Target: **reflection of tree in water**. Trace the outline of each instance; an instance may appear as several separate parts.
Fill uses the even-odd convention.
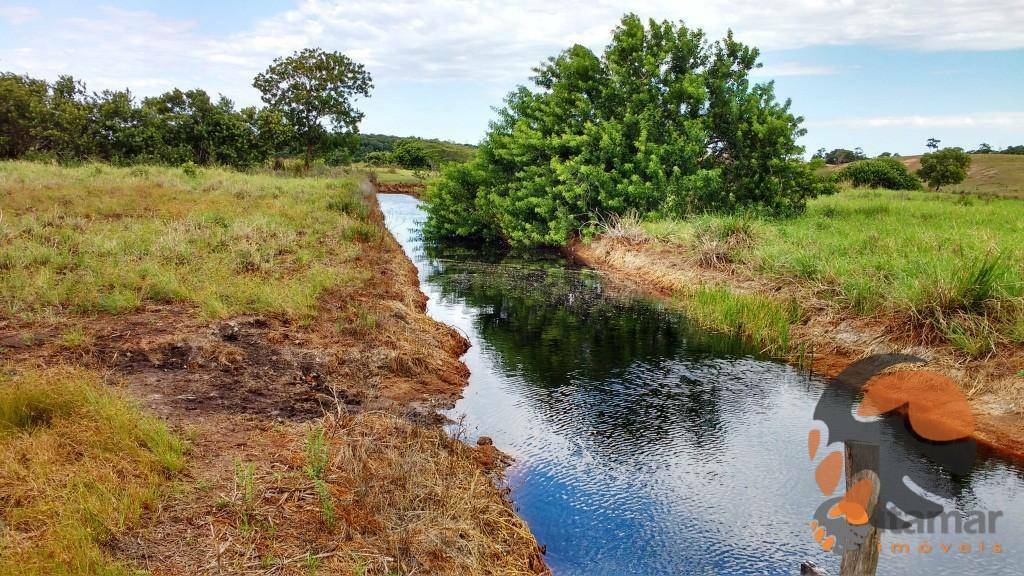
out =
[[[518,375],[527,386],[518,392],[546,414],[597,440],[592,448],[603,451],[622,443],[654,449],[683,430],[700,446],[715,444],[722,430],[720,390],[703,369],[713,367],[713,359],[743,355],[749,352],[738,339],[697,330],[681,316],[649,302],[608,295],[593,272],[568,269],[562,261],[524,264],[514,260],[497,264],[451,260],[435,260],[428,282],[439,288],[444,300],[462,300],[477,310],[476,329],[506,373]]]

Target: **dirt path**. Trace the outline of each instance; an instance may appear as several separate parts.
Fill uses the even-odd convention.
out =
[[[634,242],[624,239],[601,237],[589,243],[572,245],[568,250],[571,256],[591,267],[609,274],[653,295],[669,299],[684,289],[702,284],[724,285],[737,292],[762,294],[781,300],[796,299],[805,313],[803,321],[791,327],[791,339],[812,352],[810,356],[792,357],[790,361],[809,361],[813,370],[830,378],[854,360],[876,353],[899,352],[917,355],[929,361],[929,368],[946,374],[958,383],[968,396],[975,414],[975,437],[982,446],[1014,459],[1024,459],[1024,379],[1017,375],[1024,367],[1024,354],[1020,351],[981,360],[966,359],[947,347],[923,345],[907,338],[905,327],[892,325],[896,320],[851,315],[816,297],[796,284],[750,277],[730,266],[708,267],[700,265],[679,246],[670,246],[656,241]]]

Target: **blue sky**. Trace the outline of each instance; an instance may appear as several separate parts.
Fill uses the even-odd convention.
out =
[[[494,107],[514,85],[526,82],[532,65],[576,42],[600,50],[623,11],[634,11],[645,17],[683,19],[717,37],[731,27],[740,39],[763,49],[758,81],[774,80],[779,98],[792,98],[794,111],[806,118],[806,149],[862,146],[868,153],[897,152],[905,155],[922,152],[927,137],[941,138],[943,144],[972,148],[984,141],[998,147],[1024,143],[1024,0],[905,0],[757,0],[653,0],[638,2],[524,0],[519,2],[445,0],[343,1],[120,1],[0,0],[0,69],[49,78],[72,73],[93,89],[128,87],[143,97],[175,87],[198,87],[226,95],[243,105],[259,103],[250,79],[276,57],[310,45],[341,51],[368,65],[377,88],[360,106],[366,113],[362,131],[444,138],[472,143],[481,139]]]

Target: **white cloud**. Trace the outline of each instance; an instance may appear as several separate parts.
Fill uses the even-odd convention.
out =
[[[249,92],[248,80],[273,58],[310,45],[342,51],[367,65],[380,81],[468,80],[506,85],[524,81],[533,65],[575,42],[600,50],[623,11],[632,10],[644,16],[672,19],[685,18],[690,25],[704,27],[713,39],[731,27],[740,39],[770,51],[821,45],[857,44],[916,50],[994,50],[1024,48],[1024,3],[1020,0],[909,0],[901,3],[888,0],[839,1],[817,0],[729,0],[709,1],[647,0],[629,4],[607,0],[557,2],[532,0],[513,3],[495,0],[396,0],[388,3],[377,0],[301,0],[290,10],[255,23],[249,29],[217,37],[201,33],[196,22],[166,19],[147,12],[100,8],[95,17],[62,20],[56,15],[43,34],[25,35],[18,46],[0,51],[4,67],[47,76],[70,72],[88,79],[100,76],[123,85],[141,78],[172,78],[181,85],[214,83],[237,92]],[[814,75],[838,73],[834,68],[785,61],[760,71],[761,76]],[[0,15],[12,22],[31,18],[34,9],[16,6],[0,7]]]
[[[5,21],[10,24],[17,26],[34,20],[40,16],[39,11],[33,7],[16,5],[0,4],[0,20]]]
[[[1003,129],[1024,129],[1024,112],[1005,112],[1003,113],[993,113],[958,115],[940,115],[930,116],[918,115],[861,117],[841,118],[807,123],[808,127],[832,127],[856,129],[861,128],[980,128]]]
[[[253,67],[268,57],[311,44],[342,50],[360,59],[383,76],[407,79],[469,79],[507,82],[525,79],[533,65],[575,42],[600,50],[623,12],[633,10],[642,16],[686,20],[690,25],[704,27],[714,39],[731,27],[740,39],[767,50],[800,48],[809,46],[858,44],[914,50],[995,50],[1024,48],[1024,3],[1019,0],[954,0],[950,1],[916,0],[898,3],[887,0],[846,1],[800,0],[734,0],[704,1],[648,0],[626,4],[607,0],[554,2],[547,0],[527,0],[515,3],[492,0],[399,0],[383,3],[378,0],[304,0],[283,16],[265,20],[252,30],[216,43],[211,57],[222,62],[242,57]],[[779,76],[836,73],[827,67],[785,63],[763,71],[763,75]]]

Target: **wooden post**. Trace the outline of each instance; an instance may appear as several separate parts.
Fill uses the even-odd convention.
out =
[[[853,441],[847,441],[845,445],[845,457],[846,485],[848,490],[858,481],[864,478],[872,479],[873,492],[868,502],[867,511],[868,517],[872,518],[878,502],[879,480],[877,473],[879,462],[879,446]],[[852,550],[844,550],[840,568],[840,576],[875,576],[879,558],[880,532],[874,525],[869,524],[868,533],[863,544],[859,547]]]

